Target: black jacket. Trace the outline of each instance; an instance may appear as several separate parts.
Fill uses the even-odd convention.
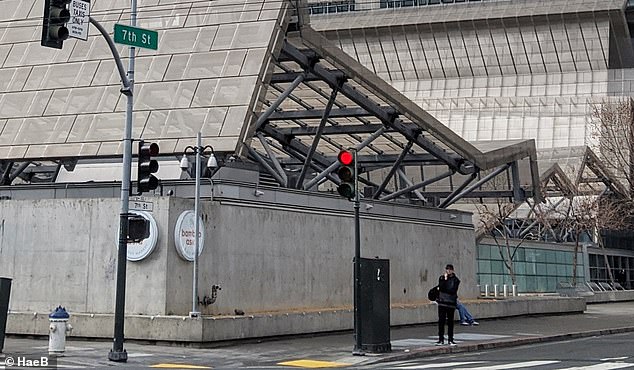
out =
[[[438,285],[440,293],[438,298],[436,301],[439,306],[449,307],[452,308],[456,308],[458,295],[457,294],[460,282],[460,281],[455,274],[451,274],[445,281],[444,275],[440,276]]]

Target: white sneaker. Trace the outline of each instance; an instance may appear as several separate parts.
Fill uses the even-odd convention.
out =
[[[476,326],[480,325],[479,324],[478,322],[474,320],[471,324],[471,325]]]

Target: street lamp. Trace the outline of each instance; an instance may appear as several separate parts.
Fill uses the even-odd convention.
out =
[[[200,248],[199,247],[199,230],[200,226],[199,217],[200,188],[201,164],[201,154],[205,152],[208,149],[212,151],[207,162],[207,168],[213,169],[218,167],[218,164],[213,147],[208,145],[203,147],[201,140],[201,133],[197,132],[197,145],[194,147],[188,146],[184,149],[184,153],[180,163],[180,168],[184,171],[188,170],[189,166],[189,162],[187,156],[187,150],[191,151],[196,156],[195,169],[195,208],[194,212],[195,222],[195,243],[193,276],[192,297],[192,311],[189,313],[190,317],[197,317],[201,314],[198,310],[198,257]]]

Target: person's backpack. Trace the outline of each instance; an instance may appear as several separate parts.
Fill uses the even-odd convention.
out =
[[[431,288],[428,293],[428,299],[431,301],[435,301],[438,299],[439,295],[439,286],[434,286],[436,287]]]

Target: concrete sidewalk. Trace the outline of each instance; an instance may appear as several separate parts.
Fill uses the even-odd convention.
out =
[[[392,352],[385,354],[368,354],[364,356],[351,356],[354,340],[351,332],[305,337],[288,337],[276,340],[235,342],[222,347],[205,349],[145,344],[137,342],[126,342],[125,347],[129,354],[129,361],[123,365],[107,361],[107,354],[112,344],[108,341],[68,341],[66,356],[59,359],[59,364],[66,368],[125,367],[146,368],[155,367],[192,368],[198,366],[213,368],[316,367],[349,366],[360,367],[381,362],[401,360],[441,354],[482,350],[541,342],[565,340],[582,337],[634,331],[634,302],[589,305],[583,314],[536,316],[524,316],[496,319],[481,320],[479,326],[456,326],[456,347],[434,346],[436,339],[436,325],[426,325],[394,328],[391,333]],[[37,355],[46,353],[47,341],[43,339],[31,339],[8,337],[5,344],[5,355],[32,354]]]

